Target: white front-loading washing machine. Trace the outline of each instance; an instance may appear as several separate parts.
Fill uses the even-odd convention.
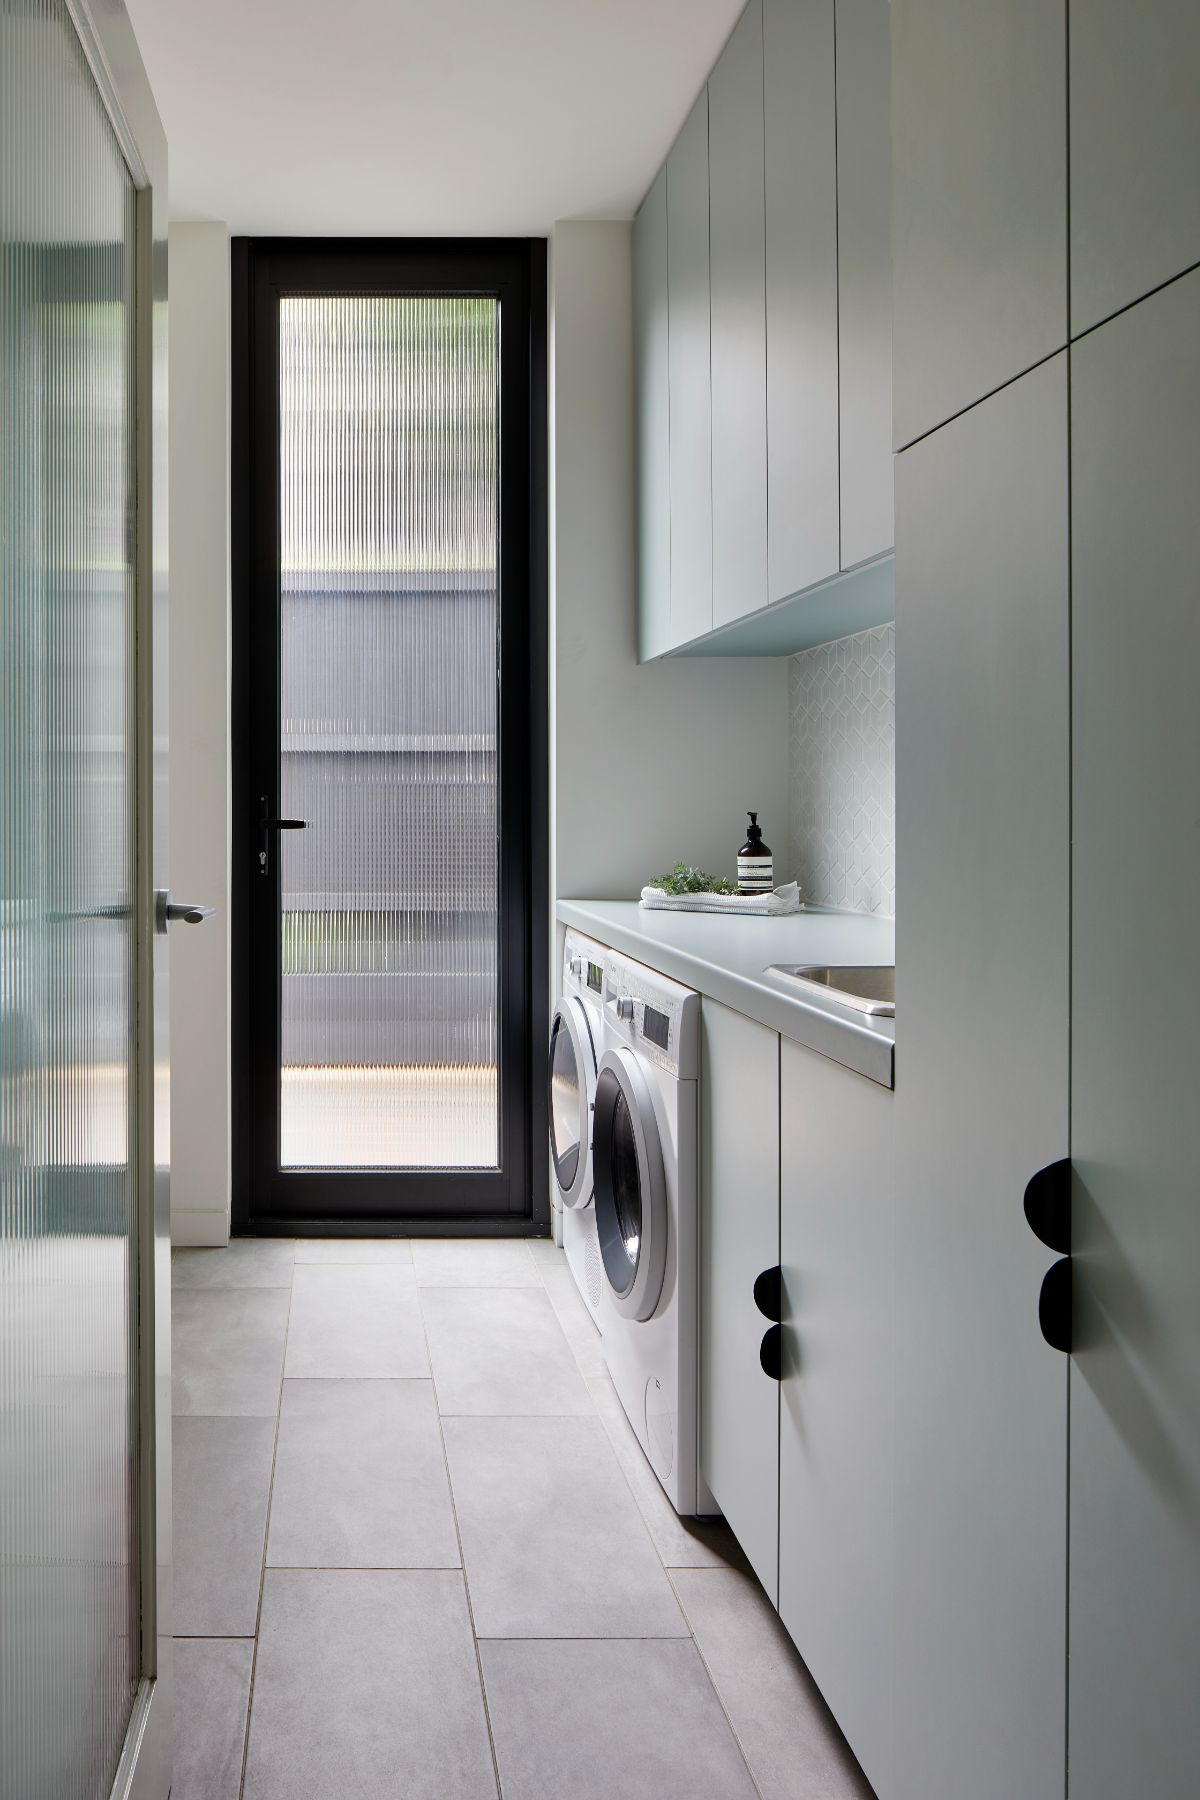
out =
[[[602,1324],[604,1355],[619,1398],[648,1459],[677,1512],[707,1514],[719,1510],[699,1472],[698,1367],[699,1208],[698,1078],[700,996],[625,956],[610,951],[604,981],[603,1027],[593,1119],[593,1176],[597,1233],[605,1278]]]
[[[562,1211],[563,1248],[578,1289],[596,1324],[600,1326],[604,1285],[597,1239],[593,1201],[592,1122],[599,1056],[602,995],[608,952],[581,933],[569,928],[566,933],[561,996],[553,1013],[549,1045],[549,1105],[551,1158]]]

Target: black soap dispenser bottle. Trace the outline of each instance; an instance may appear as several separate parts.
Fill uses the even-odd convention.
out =
[[[750,823],[746,841],[738,852],[738,889],[740,894],[764,894],[774,890],[773,853],[763,840],[755,811],[749,811],[748,816]]]

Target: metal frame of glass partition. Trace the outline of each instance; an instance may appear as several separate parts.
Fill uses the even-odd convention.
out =
[[[131,1288],[137,1348],[138,1687],[112,1791],[113,1800],[165,1800],[171,1786],[173,1693],[170,1619],[171,1411],[168,960],[165,936],[157,929],[157,894],[168,887],[167,647],[168,601],[166,450],[167,156],[165,136],[123,0],[64,0],[136,188],[135,446],[135,711],[136,874],[134,935],[136,976],[135,1095],[136,1270]]]
[[[233,716],[233,1217],[235,1230],[270,1235],[518,1235],[544,1232],[550,1221],[542,1044],[549,999],[546,461],[546,246],[544,240],[233,240],[232,386]],[[499,810],[498,1070],[500,1150],[497,1167],[289,1167],[281,1157],[282,990],[278,878],[261,881],[261,796],[269,795],[268,816],[279,818],[281,741],[280,300],[308,298],[495,298],[499,303],[499,690],[497,802]]]

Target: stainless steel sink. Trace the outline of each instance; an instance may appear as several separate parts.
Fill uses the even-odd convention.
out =
[[[895,1015],[895,966],[835,966],[771,965],[763,972],[781,976],[801,989],[820,994],[836,1002],[871,1016],[888,1017]]]

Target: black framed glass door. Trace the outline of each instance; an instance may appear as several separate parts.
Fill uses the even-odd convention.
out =
[[[532,954],[544,858],[544,562],[539,447],[544,248],[541,244],[358,244],[239,240],[235,246],[236,381],[244,433],[234,474],[239,748],[234,806],[239,922],[234,1008],[241,1093],[234,1093],[242,1228],[342,1230],[541,1222],[531,1034],[543,957]]]

